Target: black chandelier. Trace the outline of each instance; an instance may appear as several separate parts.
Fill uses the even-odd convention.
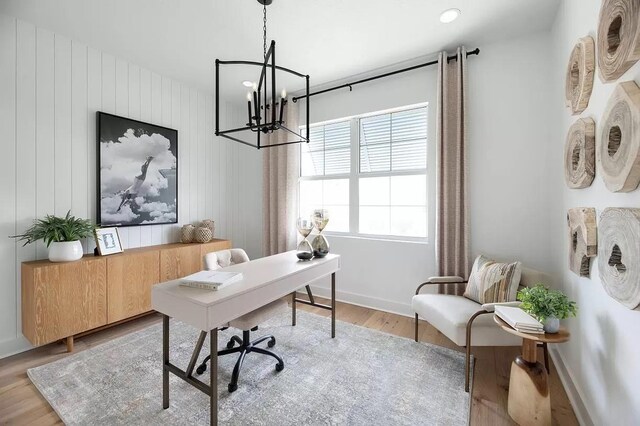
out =
[[[306,96],[309,96],[309,75],[305,75],[290,69],[276,65],[275,55],[276,51],[276,42],[272,40],[267,50],[267,44],[266,25],[267,21],[266,14],[266,6],[272,3],[272,0],[257,0],[263,7],[263,38],[264,58],[262,62],[246,61],[224,61],[216,58],[215,65],[215,135],[224,137],[243,144],[259,149],[305,142],[309,143],[309,101],[306,102],[306,135],[304,136],[294,129],[288,128],[283,116],[284,108],[287,102],[285,89],[278,95],[276,88],[276,72],[281,71],[305,79],[306,91]],[[247,95],[248,121],[245,126],[226,130],[220,130],[219,119],[220,115],[219,100],[220,94],[219,85],[221,69],[221,65],[244,65],[261,67],[258,82],[253,84],[252,89]],[[294,135],[297,140],[266,144],[261,143],[261,134],[268,135],[280,131]],[[250,142],[231,135],[249,131],[255,133],[256,143]]]

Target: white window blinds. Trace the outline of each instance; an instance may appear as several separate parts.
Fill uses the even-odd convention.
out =
[[[427,110],[426,106],[418,108],[366,117],[360,119],[360,163],[360,173],[375,172],[384,172],[406,170],[421,170],[426,169]]]
[[[310,142],[307,144],[302,144],[301,169],[302,176],[317,176],[343,174],[348,174],[350,171],[350,131],[351,133],[350,120],[310,127]]]

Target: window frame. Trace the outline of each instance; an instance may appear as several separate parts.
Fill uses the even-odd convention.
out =
[[[429,235],[429,196],[428,161],[424,169],[411,169],[395,171],[391,170],[387,171],[365,172],[360,172],[360,119],[380,115],[388,114],[426,107],[427,111],[427,124],[429,115],[429,102],[420,103],[357,115],[349,116],[310,124],[310,127],[322,126],[349,121],[350,125],[350,173],[309,176],[302,176],[302,160],[298,174],[297,190],[300,191],[300,182],[305,181],[323,181],[337,179],[349,179],[349,231],[324,231],[323,234],[330,236],[346,237],[382,241],[401,241],[423,243],[427,243]],[[397,176],[414,176],[423,175],[425,179],[425,186],[427,190],[425,207],[426,207],[425,223],[426,237],[404,236],[389,234],[376,234],[360,233],[359,228],[359,213],[360,208],[359,185],[360,178],[388,177]],[[429,140],[427,128],[427,138],[426,142],[428,151]],[[303,153],[301,146],[299,154],[301,161]],[[298,215],[300,215],[300,205],[298,201]]]

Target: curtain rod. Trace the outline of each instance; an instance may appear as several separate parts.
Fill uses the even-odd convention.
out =
[[[300,99],[301,99],[313,96],[344,88],[348,88],[352,91],[352,86],[363,83],[397,74],[402,73],[437,64],[439,60],[436,60],[416,65],[406,68],[363,79],[353,82],[340,85],[304,95],[291,98],[295,104]],[[474,55],[478,55],[481,49],[477,48],[467,53],[467,56]],[[457,55],[447,56],[447,62],[457,59]]]

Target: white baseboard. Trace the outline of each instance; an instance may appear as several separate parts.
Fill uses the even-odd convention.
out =
[[[363,307],[375,309],[382,311],[409,317],[413,317],[414,314],[409,303],[405,304],[370,296],[337,290],[336,293],[336,300]],[[325,287],[321,287],[312,285],[311,287],[314,294],[321,297],[330,298],[330,290]]]
[[[31,349],[34,347],[22,336],[19,337],[5,340],[0,342],[0,359],[5,358]]]
[[[549,352],[566,392],[574,411],[579,424],[583,426],[593,426],[594,423],[582,396],[582,393],[574,380],[570,369],[566,363],[565,363],[560,351],[556,348],[552,346],[549,346]]]

